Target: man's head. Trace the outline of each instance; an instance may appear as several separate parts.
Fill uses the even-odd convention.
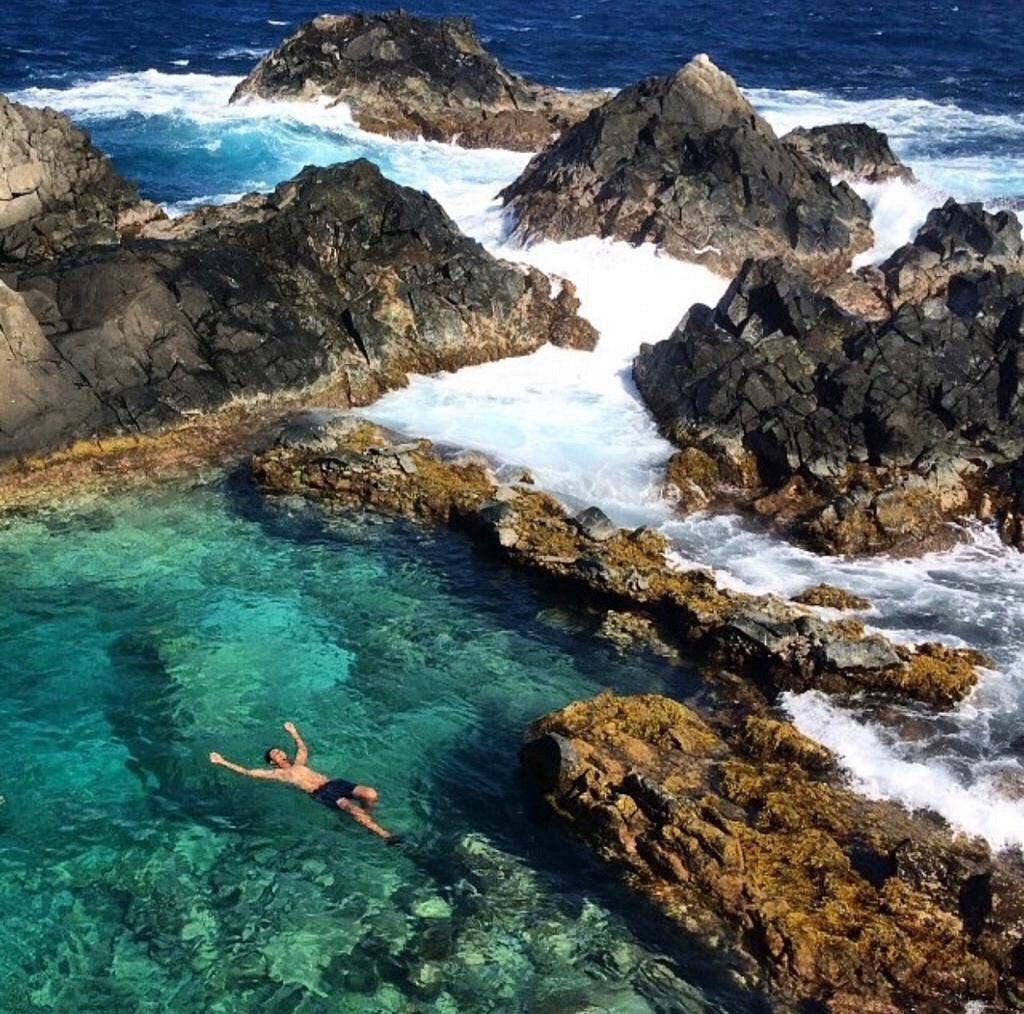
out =
[[[286,768],[292,765],[284,751],[276,747],[272,747],[265,752],[265,761],[272,766],[279,768]]]

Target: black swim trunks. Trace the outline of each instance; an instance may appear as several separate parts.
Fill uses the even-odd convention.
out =
[[[344,779],[335,779],[327,782],[311,794],[312,798],[333,809],[337,808],[339,800],[354,798],[354,792],[356,784]]]

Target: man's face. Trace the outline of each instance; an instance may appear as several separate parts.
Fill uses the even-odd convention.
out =
[[[284,751],[278,748],[274,748],[270,753],[270,761],[272,765],[278,768],[285,768],[291,765]]]

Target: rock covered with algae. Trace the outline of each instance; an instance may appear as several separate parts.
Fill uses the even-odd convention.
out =
[[[788,1002],[813,1001],[832,1011],[949,1010],[976,999],[1003,1010],[1020,989],[1018,952],[1023,945],[1024,873],[1018,860],[993,859],[983,844],[955,838],[931,820],[858,796],[829,778],[830,754],[788,725],[761,715],[720,733],[690,708],[660,696],[619,697],[609,693],[575,703],[534,723],[521,754],[524,769],[560,817],[603,858],[626,868],[631,883],[688,931],[719,938],[762,968],[764,986]]]
[[[268,491],[298,493],[347,507],[368,508],[417,520],[452,524],[520,566],[528,568],[601,605],[639,611],[654,619],[677,642],[720,666],[748,677],[770,695],[780,690],[881,691],[946,706],[962,698],[974,686],[983,657],[975,652],[932,645],[909,648],[868,633],[855,621],[828,622],[799,605],[773,595],[754,596],[720,588],[712,574],[702,569],[685,570],[668,563],[668,539],[651,529],[621,530],[590,509],[574,517],[551,495],[528,484],[501,484],[482,462],[449,460],[425,440],[406,440],[376,426],[343,415],[302,415],[283,428],[278,446],[253,459],[255,480]]]

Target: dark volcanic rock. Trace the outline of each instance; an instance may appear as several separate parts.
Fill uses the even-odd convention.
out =
[[[1004,268],[1010,271],[1024,271],[1024,245],[1021,234],[1021,224],[1015,214],[1006,210],[993,214],[985,211],[980,203],[960,204],[951,198],[942,206],[932,210],[913,242],[898,249],[880,267],[893,305],[919,301],[943,291],[952,276],[967,272]]]
[[[885,134],[864,123],[840,123],[812,128],[797,128],[782,137],[782,141],[833,176],[855,181],[880,182],[895,179],[914,182],[913,172],[895,156]]]
[[[359,161],[325,169],[309,168],[270,194],[197,214],[162,230],[174,238],[125,240],[119,247],[96,247],[21,271],[12,282],[44,333],[31,331],[13,358],[21,374],[31,373],[15,397],[0,404],[0,455],[44,450],[94,434],[146,432],[241,397],[326,387],[337,404],[366,404],[387,389],[403,385],[408,371],[432,372],[532,351],[548,340],[590,348],[597,336],[576,314],[571,286],[552,299],[550,281],[538,271],[524,271],[495,259],[462,234],[431,197],[387,181],[371,163]],[[76,394],[66,396],[69,378]]]
[[[633,367],[638,388],[666,433],[682,447],[707,455],[703,484],[735,485],[736,461],[749,454],[757,465],[746,485],[781,491],[758,504],[764,514],[792,514],[819,548],[855,552],[909,544],[931,535],[943,520],[983,510],[976,481],[983,466],[1014,461],[1024,449],[1024,332],[1024,277],[999,270],[955,276],[948,284],[945,299],[905,306],[884,323],[873,324],[845,312],[778,261],[747,263],[715,309],[696,305],[668,340],[642,349]]]
[[[829,753],[788,724],[757,713],[713,726],[689,707],[657,695],[622,697],[606,693],[545,716],[532,725],[521,755],[525,772],[568,828],[599,856],[628,870],[630,887],[646,895],[685,931],[740,953],[762,970],[762,984],[790,1009],[881,1014],[962,1009],[973,999],[994,1010],[1016,1009],[1019,992],[1024,875],[1019,855],[993,856],[983,843],[956,835],[935,821],[858,795],[835,779]]]
[[[31,262],[53,257],[77,244],[117,243],[120,233],[138,228],[143,223],[164,215],[156,205],[141,201],[136,188],[117,175],[106,158],[91,145],[88,135],[72,126],[68,118],[50,109],[38,109],[11,102],[0,94],[0,263]]]
[[[649,79],[620,92],[531,161],[521,176],[501,193],[523,239],[610,236],[636,244],[651,241],[675,256],[732,272],[748,257],[778,255],[828,277],[846,270],[853,254],[870,246],[869,208],[844,182],[833,186],[827,173],[782,143],[741,94],[733,80],[700,55],[672,76]]]
[[[572,93],[536,84],[506,70],[481,45],[467,19],[450,18],[434,21],[396,11],[380,14],[323,15],[306,24],[260,62],[235,90],[232,102],[253,94],[266,98],[311,99],[322,96],[348,104],[361,128],[394,136],[453,141],[467,147],[498,147],[529,151],[545,147],[557,133],[584,117],[591,108],[607,99],[605,92]]]

